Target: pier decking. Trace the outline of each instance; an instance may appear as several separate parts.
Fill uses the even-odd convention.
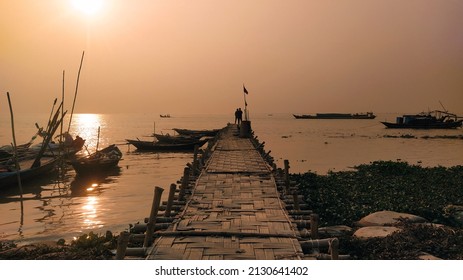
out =
[[[302,250],[298,240],[298,231],[294,227],[279,197],[275,181],[269,167],[248,138],[239,138],[237,126],[229,125],[220,135],[212,154],[209,160],[198,177],[191,196],[179,218],[160,237],[155,240],[154,245],[148,254],[147,259],[255,259],[261,260],[286,259],[300,259],[302,255]]]
[[[241,137],[237,125],[229,124],[211,141],[199,160],[196,153],[193,162],[185,170],[180,190],[177,190],[177,202],[173,204],[173,198],[177,186],[172,183],[168,202],[160,207],[161,188],[156,188],[150,217],[146,224],[136,224],[129,233],[121,234],[116,258],[121,259],[127,256],[142,256],[149,260],[259,260],[338,259],[337,239],[318,239],[318,216],[309,210],[301,210],[300,197],[290,186],[288,169],[290,165],[285,161],[285,176],[281,176],[283,170],[277,169],[263,149],[263,143],[259,143],[256,137]],[[139,240],[144,239],[143,248],[127,248],[128,240]],[[331,255],[318,254],[321,247],[328,248]],[[158,209],[164,210],[163,217],[158,216]]]

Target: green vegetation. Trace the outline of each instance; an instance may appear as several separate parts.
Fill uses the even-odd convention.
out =
[[[99,235],[92,232],[80,236],[69,244],[65,244],[65,240],[61,239],[55,244],[35,244],[18,247],[12,242],[0,242],[0,260],[44,260],[48,259],[59,260],[97,260],[112,259],[111,249],[116,248],[117,242],[117,237],[114,237],[112,233],[108,231],[104,236]]]
[[[445,225],[440,227],[403,222],[401,226],[402,231],[383,238],[372,238],[365,240],[347,236],[340,239],[340,253],[349,255],[353,258],[363,260],[404,260],[417,259],[419,255],[425,252],[441,259],[463,259],[463,231],[461,221],[454,218],[455,205],[463,206],[463,166],[457,166],[449,168],[441,167],[426,168],[407,164],[403,162],[379,161],[370,164],[357,166],[354,171],[332,172],[326,175],[319,175],[310,172],[302,174],[292,174],[291,180],[296,182],[311,209],[320,216],[320,226],[339,225],[347,225],[355,228],[355,222],[367,215],[378,211],[387,210],[412,214],[426,218],[428,221]]]
[[[423,217],[432,222],[441,223],[452,226],[459,226],[458,222],[449,218],[446,209],[447,205],[463,205],[463,166],[457,166],[449,168],[441,167],[427,168],[408,164],[403,162],[379,161],[366,165],[355,166],[356,171],[331,172],[326,175],[319,175],[310,172],[302,174],[292,174],[291,180],[296,181],[299,188],[306,199],[311,209],[320,216],[320,225],[344,225],[353,226],[356,221],[369,214],[378,211],[386,210],[409,213]]]

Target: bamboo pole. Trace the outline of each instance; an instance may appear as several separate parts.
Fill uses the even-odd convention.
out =
[[[62,99],[61,103],[63,104],[63,108],[64,108],[65,90],[65,72],[63,69],[62,80]],[[59,143],[63,143],[63,121],[60,126],[60,134]],[[64,110],[62,110],[62,113],[61,118],[64,119]]]
[[[339,258],[339,240],[337,238],[333,238],[331,242],[330,243],[329,251],[330,251],[332,261],[333,260],[338,260]]]
[[[79,83],[81,70],[83,62],[85,52],[83,51],[82,53],[80,65],[79,67],[77,79],[75,91],[74,98],[72,106],[72,108],[69,123],[67,131],[69,132],[72,121],[72,117],[74,112],[75,102],[76,104],[76,99],[78,91],[78,87]]]
[[[61,103],[56,112],[52,120],[51,119],[51,124],[50,128],[46,133],[47,135],[42,144],[41,148],[34,161],[31,167],[32,168],[40,166],[40,160],[47,147],[53,136],[63,119],[61,118],[58,119],[60,111],[62,107],[62,103]]]
[[[159,208],[161,198],[163,190],[161,187],[156,186],[154,190],[154,194],[152,206],[149,221],[147,224],[147,229],[144,242],[143,247],[147,247],[151,245],[154,231],[154,226],[156,222],[156,218]]]
[[[185,199],[185,194],[187,186],[188,188],[189,176],[190,171],[189,167],[185,167],[184,170],[182,181],[179,194],[179,200],[182,201]]]
[[[13,144],[12,145],[13,149],[13,153],[15,162],[17,179],[20,192],[21,208],[21,213],[23,209],[22,198],[23,200],[23,192],[21,179],[20,172],[20,168],[18,160],[17,151],[17,144],[15,136],[14,117],[11,101],[10,97],[9,92],[7,92],[7,97],[10,111],[11,123]]]
[[[295,192],[293,192],[294,209],[294,210],[299,211],[300,209],[299,202],[299,198],[297,193]]]
[[[130,230],[131,233],[143,233],[147,231],[147,224],[144,223],[134,224],[133,226]],[[168,228],[168,227],[172,225],[173,224],[169,222],[165,223],[158,223],[158,221],[156,221],[156,223],[153,228],[153,231],[159,230],[163,230]]]
[[[172,206],[175,194],[176,188],[176,184],[171,184],[170,187],[167,203],[166,209],[164,215],[165,217],[169,217],[171,213]]]
[[[289,170],[290,166],[289,167],[289,162],[288,160],[284,160],[284,175],[285,185],[287,193],[289,192],[290,184],[289,174]]]
[[[319,218],[318,214],[311,214],[310,224],[311,234],[311,238],[314,239],[318,239],[319,234],[318,233],[318,226]]]
[[[96,148],[96,152],[98,152],[99,145],[100,133],[100,125],[98,128],[97,141]]]
[[[130,233],[129,233],[125,231],[119,235],[117,245],[116,258],[117,260],[121,260],[124,259],[126,252],[130,236]]]
[[[161,217],[157,216],[156,219],[156,223],[171,223],[175,220],[174,219],[173,217]],[[149,217],[145,217],[144,220],[144,222],[145,224],[149,222]],[[138,224],[133,225],[135,226]]]
[[[195,145],[194,148],[193,166],[193,175],[196,176],[198,171],[198,152],[199,146],[197,145]]]

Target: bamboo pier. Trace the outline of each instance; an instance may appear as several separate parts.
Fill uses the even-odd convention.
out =
[[[204,150],[195,149],[193,163],[188,163],[178,187],[174,184],[170,185],[168,202],[160,202],[163,189],[155,186],[153,202],[149,217],[145,218],[144,222],[133,225],[129,231],[120,235],[116,259],[181,260],[269,260],[338,259],[337,246],[339,241],[335,238],[318,239],[318,216],[310,211],[289,179],[289,164],[286,160],[284,170],[276,168],[270,153],[264,151],[264,143],[260,143],[252,133],[244,137],[237,125],[229,124],[210,142]]]

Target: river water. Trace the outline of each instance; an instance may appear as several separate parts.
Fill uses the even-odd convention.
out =
[[[0,189],[0,239],[16,240],[24,243],[46,240],[70,239],[90,231],[103,234],[107,230],[118,233],[129,228],[129,224],[141,221],[149,215],[154,187],[159,186],[165,188],[163,201],[167,197],[169,185],[180,180],[184,168],[193,158],[193,153],[140,152],[125,143],[125,139],[150,139],[152,132],[173,134],[172,128],[206,129],[221,128],[233,120],[233,115],[183,115],[161,118],[155,114],[77,114],[73,116],[70,130],[72,135],[78,135],[85,139],[88,151],[94,151],[97,145],[101,148],[113,143],[118,144],[123,154],[123,159],[119,164],[119,170],[99,178],[79,179],[71,167],[67,167],[61,177],[55,175],[24,184],[22,202],[17,188]],[[297,119],[289,114],[263,114],[251,116],[251,126],[260,141],[265,143],[265,149],[273,156],[278,167],[283,167],[283,160],[289,159],[291,173],[302,173],[308,171],[324,174],[330,171],[351,170],[354,166],[378,160],[404,161],[425,166],[451,166],[463,164],[463,138],[463,130],[387,130],[379,121],[394,121],[399,114],[379,114],[375,120],[319,120]],[[23,115],[15,118],[15,128],[17,143],[27,143],[36,131],[35,122],[44,127],[49,117],[45,115]],[[0,146],[12,143],[10,118],[2,115],[0,122]]]

